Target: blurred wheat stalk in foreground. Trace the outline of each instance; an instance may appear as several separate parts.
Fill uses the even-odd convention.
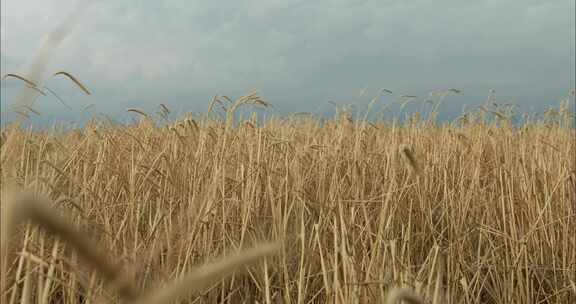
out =
[[[2,201],[3,199],[1,242],[2,272],[1,270],[2,303],[9,303],[6,297],[7,277],[7,267],[10,251],[10,239],[15,232],[18,224],[30,220],[71,245],[93,267],[113,286],[124,301],[149,304],[171,303],[185,297],[194,292],[198,292],[210,284],[242,265],[248,264],[262,258],[275,253],[280,247],[280,243],[263,244],[252,249],[224,259],[219,262],[205,265],[193,272],[184,276],[177,282],[158,291],[145,294],[141,296],[140,293],[118,265],[114,265],[104,254],[81,233],[74,228],[72,224],[49,207],[49,200],[28,192],[17,193],[12,190],[2,190]],[[42,298],[38,298],[38,303],[49,303],[47,295],[52,283],[52,277],[48,276],[44,284]],[[27,275],[24,284],[25,288],[19,300],[20,303],[30,303],[29,277]],[[12,303],[15,299],[13,294]]]

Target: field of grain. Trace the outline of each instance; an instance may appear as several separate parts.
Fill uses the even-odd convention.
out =
[[[536,119],[518,128],[489,110],[470,113],[451,125],[416,117],[404,123],[374,122],[351,118],[344,111],[329,121],[303,115],[263,121],[234,119],[235,106],[230,106],[226,118],[189,117],[162,127],[148,114],[133,108],[140,121],[133,125],[118,125],[95,120],[82,129],[33,131],[12,124],[1,129],[1,182],[3,189],[21,189],[44,196],[40,199],[24,195],[12,201],[3,190],[2,303],[167,303],[170,295],[185,303],[393,303],[392,297],[412,293],[412,303],[576,303],[576,131],[562,111],[564,119]],[[254,95],[237,104],[260,103]]]

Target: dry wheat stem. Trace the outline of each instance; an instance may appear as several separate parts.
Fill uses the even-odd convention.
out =
[[[235,256],[227,257],[218,262],[212,264],[204,265],[170,285],[156,292],[143,297],[141,304],[159,304],[170,303],[184,298],[189,295],[202,290],[233,271],[240,266],[252,263],[260,259],[275,253],[281,248],[280,243],[270,243],[261,245],[249,250],[240,253]]]
[[[65,76],[72,81],[87,95],[91,95],[90,91],[88,91],[88,90],[79,80],[69,73],[64,71],[61,71],[54,73],[53,76],[61,75]]]
[[[396,288],[391,291],[388,295],[386,302],[386,304],[398,304],[400,300],[401,301],[405,301],[411,304],[423,304],[425,303],[423,299],[412,290],[411,289],[403,288]]]
[[[111,262],[99,252],[98,248],[87,239],[82,233],[78,231],[65,219],[50,208],[48,200],[28,192],[10,194],[6,214],[8,220],[5,219],[6,227],[2,227],[3,229],[2,239],[3,251],[2,255],[5,261],[8,257],[9,239],[15,231],[16,226],[21,222],[29,220],[50,232],[61,237],[65,241],[71,244],[78,252],[81,256],[101,273],[107,281],[112,283],[122,297],[129,300],[135,299],[138,293],[124,275],[121,268]]]
[[[400,147],[400,150],[402,155],[406,162],[409,166],[412,171],[417,175],[419,175],[421,170],[414,154],[411,147],[404,145]]]

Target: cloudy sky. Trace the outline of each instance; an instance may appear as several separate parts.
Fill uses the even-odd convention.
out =
[[[83,107],[94,104],[90,111],[111,114],[125,113],[126,108],[134,107],[150,111],[162,103],[179,111],[204,112],[212,96],[217,94],[238,97],[254,88],[280,112],[319,111],[330,108],[329,100],[341,103],[366,102],[382,87],[403,94],[425,96],[434,89],[460,88],[464,94],[447,99],[445,111],[459,113],[463,104],[483,103],[492,87],[503,101],[514,101],[528,108],[541,109],[566,96],[575,85],[575,0],[349,0],[280,1],[276,0],[242,0],[225,2],[158,0],[154,1],[92,0],[80,16],[78,24],[53,54],[46,69],[44,83],[59,94],[75,110],[69,111],[51,96],[39,98],[34,107],[45,115],[78,118]],[[1,72],[26,75],[43,41],[75,8],[77,1],[63,0],[2,0],[1,5]],[[14,79],[7,79],[2,82],[1,102],[3,117],[24,84]],[[50,74],[62,70],[72,73],[94,93],[87,97],[70,82]],[[365,97],[357,96],[365,88]]]

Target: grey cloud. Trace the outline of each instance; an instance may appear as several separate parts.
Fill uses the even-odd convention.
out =
[[[574,2],[570,0],[548,1],[510,0],[460,1],[417,0],[413,1],[234,1],[225,4],[211,1],[98,1],[85,16],[76,34],[58,51],[53,66],[76,73],[93,88],[100,103],[114,108],[122,101],[137,101],[148,105],[168,99],[180,99],[183,106],[196,107],[207,102],[210,95],[245,92],[254,87],[258,88],[282,109],[292,111],[329,98],[348,98],[367,85],[374,91],[387,86],[400,91],[421,92],[438,88],[457,86],[467,92],[481,92],[495,86],[533,104],[552,92],[564,92],[574,86]],[[23,56],[28,53],[19,49],[8,49],[11,56]],[[7,27],[13,33],[18,30],[18,23]],[[64,94],[75,96],[63,85]],[[474,94],[470,100],[480,100],[482,96]],[[11,40],[19,40],[18,35],[10,34]],[[76,97],[87,103],[83,96]]]

